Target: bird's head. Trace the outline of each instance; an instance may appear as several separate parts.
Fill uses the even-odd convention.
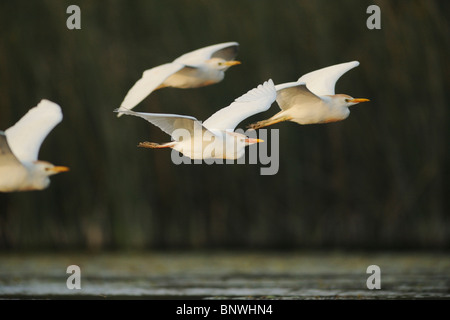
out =
[[[69,168],[64,166],[56,166],[46,161],[35,161],[31,169],[31,174],[30,176],[31,182],[36,189],[45,189],[50,183],[49,177],[56,174],[69,171]]]
[[[220,58],[212,58],[206,61],[206,63],[212,68],[223,71],[227,70],[229,67],[241,64],[241,62],[240,61],[232,60],[228,60],[230,61]]]
[[[335,99],[336,103],[346,107],[349,107],[362,102],[366,102],[370,101],[369,99],[361,98],[354,98],[348,95],[344,94],[338,94],[334,96],[334,101]]]

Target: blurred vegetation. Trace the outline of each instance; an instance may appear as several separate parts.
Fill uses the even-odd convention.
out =
[[[218,1],[74,0],[5,1],[0,0],[0,129],[7,129],[43,98],[60,103],[65,118],[46,139],[41,149],[40,159],[71,167],[71,172],[54,176],[50,187],[44,191],[0,195],[0,250],[15,250],[193,248],[265,248],[448,249],[450,245],[449,170],[449,114],[450,38],[448,1],[358,1],[222,0]],[[227,41],[240,42],[239,58],[244,64],[230,69],[221,83],[200,89],[164,89],[153,93],[134,110],[185,114],[204,119],[248,90],[271,77],[276,84],[297,80],[302,74],[330,65],[355,60],[362,64],[339,79],[336,91],[358,97],[371,98],[371,102],[354,107],[349,118],[339,123],[305,126],[289,123],[274,125],[280,132],[280,170],[275,176],[260,176],[260,165],[173,165],[169,151],[136,148],[140,141],[168,142],[168,135],[141,119],[125,116],[119,119],[112,111],[119,106],[126,93],[146,69],[171,61],[184,53],[201,47]],[[80,5],[82,15],[82,30],[68,30],[66,8],[72,4]],[[371,3],[381,7],[382,30],[368,30],[366,9]],[[269,111],[247,119],[239,128],[273,115],[278,108],[275,103]]]

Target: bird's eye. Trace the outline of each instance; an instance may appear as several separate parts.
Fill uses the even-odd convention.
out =
[[[218,65],[221,66],[224,64],[222,62],[218,62]]]
[[[346,103],[350,102],[350,99],[346,98],[345,101]]]

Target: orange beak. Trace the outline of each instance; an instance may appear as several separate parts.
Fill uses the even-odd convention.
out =
[[[260,139],[248,138],[244,140],[246,142],[244,143],[251,144],[252,144],[264,142],[264,140]]]
[[[357,99],[352,99],[347,102],[356,103],[367,102],[371,100],[363,98],[362,98],[355,98]]]
[[[54,166],[53,168],[49,169],[53,174],[57,174],[58,173],[70,171],[71,170],[67,167],[63,166]]]
[[[223,63],[224,65],[228,66],[232,66],[242,64],[240,63],[242,62],[233,60],[231,61],[227,61]]]

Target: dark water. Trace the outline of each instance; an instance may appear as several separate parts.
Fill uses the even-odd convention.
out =
[[[419,253],[387,253],[365,254],[334,252],[326,253],[242,253],[224,252],[220,253],[202,252],[156,253],[148,252],[144,253],[86,254],[0,254],[0,298],[39,299],[57,298],[72,299],[266,299],[450,299],[450,255],[442,253],[437,254]],[[65,272],[70,265],[79,265],[81,273],[81,289],[68,289],[66,282],[70,275]],[[369,265],[380,266],[381,289],[368,290],[366,282],[370,274],[366,272]]]

